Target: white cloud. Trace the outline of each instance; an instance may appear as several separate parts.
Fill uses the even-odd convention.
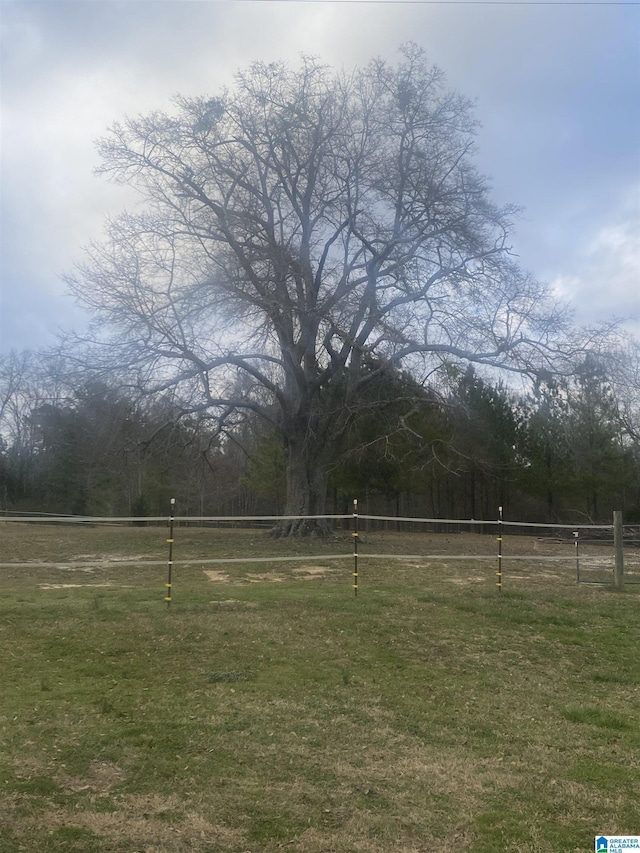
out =
[[[551,281],[551,285],[555,293],[560,299],[565,301],[574,302],[583,285],[582,279],[574,275],[559,275]]]
[[[612,222],[601,224],[581,242],[581,251],[574,253],[573,272],[562,271],[552,279],[552,285],[559,296],[573,300],[578,320],[587,323],[603,321],[613,317],[624,320],[627,329],[640,337],[640,185],[622,201],[618,211],[611,215]]]

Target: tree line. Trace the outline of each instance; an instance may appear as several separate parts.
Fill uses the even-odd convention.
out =
[[[568,379],[531,383],[517,393],[499,380],[492,381],[470,367],[444,366],[429,384],[419,384],[411,374],[382,369],[374,362],[366,362],[362,369],[374,375],[346,421],[339,445],[328,462],[328,512],[349,512],[352,498],[357,497],[365,512],[380,514],[459,518],[494,519],[499,505],[512,520],[608,522],[613,509],[622,509],[628,521],[640,521],[640,441],[602,361],[587,356]],[[180,515],[281,514],[286,506],[286,457],[277,432],[257,416],[223,432],[215,420],[183,413],[169,396],[143,397],[119,385],[92,378],[74,389],[54,375],[52,362],[32,353],[11,354],[0,361],[0,510],[106,516],[166,516],[170,497],[176,497]]]

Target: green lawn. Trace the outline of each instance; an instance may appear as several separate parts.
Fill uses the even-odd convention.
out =
[[[3,664],[0,697],[0,853],[263,853],[506,852],[574,853],[592,851],[595,834],[640,833],[640,586],[619,594],[600,586],[576,586],[571,563],[506,564],[503,596],[495,588],[495,563],[456,561],[455,553],[493,553],[493,537],[364,534],[359,595],[352,595],[351,561],[314,562],[313,555],[351,550],[348,532],[330,542],[276,543],[261,532],[184,529],[176,531],[175,560],[296,553],[300,562],[175,566],[172,608],[164,605],[165,568],[100,564],[101,559],[164,558],[166,531],[158,528],[65,528],[1,525],[2,562],[94,561],[93,567],[1,568],[0,626]],[[425,566],[413,561],[366,561],[366,552],[451,553],[451,559]],[[505,551],[531,549],[531,540],[505,544]]]

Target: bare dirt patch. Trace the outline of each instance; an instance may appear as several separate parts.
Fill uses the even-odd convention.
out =
[[[61,565],[60,567],[71,570],[75,570],[92,571],[97,568],[103,568],[116,565],[127,564],[147,563],[150,555],[138,554],[110,554],[108,555],[96,555],[78,556],[74,557],[70,563]]]
[[[321,578],[333,573],[331,570],[324,566],[314,565],[296,567],[292,569],[292,576],[297,580],[312,580],[317,578]],[[272,572],[249,572],[239,579],[245,582],[254,583],[264,582],[269,583],[281,583],[291,578],[290,576],[282,572],[270,571]],[[211,582],[220,583],[230,583],[231,579],[228,573],[218,570],[204,570],[204,573]]]
[[[228,583],[230,579],[228,574],[217,570],[204,570],[204,574],[208,577],[210,581],[215,582]]]
[[[274,572],[268,572],[264,573],[252,573],[246,576],[246,580],[252,583],[265,581],[269,582],[280,583],[286,580],[286,576],[280,573]]]
[[[451,583],[463,586],[479,583],[485,584],[487,581],[487,576],[468,576],[463,578],[455,578],[451,577],[446,579]]]
[[[149,559],[149,554],[111,554],[107,556],[103,554],[91,553],[85,554],[78,554],[73,557],[71,563],[89,563],[99,565],[107,563],[130,562],[145,561]]]
[[[107,582],[103,583],[94,583],[90,582],[85,584],[75,583],[48,583],[40,584],[39,588],[43,590],[65,589],[76,588],[110,588],[115,586],[115,584]],[[119,589],[123,587],[119,585]]]
[[[329,567],[323,566],[303,566],[292,569],[292,572],[296,575],[301,576],[300,579],[309,580],[318,577],[323,577],[330,573]]]
[[[99,564],[108,563],[148,561],[150,554],[134,554],[130,555],[114,554],[103,560],[98,560]]]

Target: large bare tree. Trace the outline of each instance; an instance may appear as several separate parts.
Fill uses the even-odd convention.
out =
[[[472,160],[476,125],[469,100],[446,90],[442,73],[427,64],[420,49],[409,44],[395,68],[379,60],[351,73],[334,73],[313,59],[304,58],[299,68],[259,63],[236,75],[234,88],[211,98],[176,98],[176,114],[154,113],[115,124],[100,145],[103,174],[138,189],[146,203],[143,213],[125,214],[109,223],[106,242],[90,247],[86,261],[68,280],[74,293],[110,331],[105,350],[147,390],[174,388],[186,411],[205,410],[225,431],[255,412],[270,422],[282,438],[286,454],[286,515],[323,514],[330,457],[375,362],[385,371],[403,365],[420,372],[444,358],[520,370],[551,367],[564,317],[545,288],[517,267],[508,250],[513,209],[496,207]],[[309,522],[293,522],[280,531],[296,534],[314,529]]]

